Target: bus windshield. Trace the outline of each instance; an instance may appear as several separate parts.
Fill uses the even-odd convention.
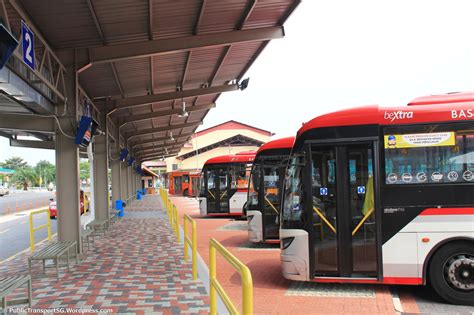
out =
[[[303,151],[291,157],[288,165],[286,171],[284,183],[284,188],[281,224],[282,228],[301,228],[303,224],[303,218],[302,214],[303,208],[303,181],[302,177],[305,163],[305,156]]]

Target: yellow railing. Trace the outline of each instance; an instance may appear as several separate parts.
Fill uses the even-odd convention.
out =
[[[209,241],[209,267],[210,289],[210,314],[213,315],[217,314],[217,297],[216,292],[217,292],[230,313],[233,314],[238,314],[238,310],[232,302],[217,279],[216,253],[217,251],[241,274],[242,292],[242,314],[253,314],[253,286],[251,273],[247,266],[240,261],[214,238]]]
[[[176,206],[173,204],[172,203],[173,215],[173,227],[177,240],[178,244],[180,241],[179,225],[178,212]]]
[[[176,207],[169,198],[169,196],[166,190],[162,188],[160,190],[160,195],[163,203],[166,209],[169,221],[174,233],[177,238],[177,241],[180,242],[179,224],[178,219],[178,212]]]
[[[197,237],[196,222],[189,215],[185,214],[183,219],[184,223],[184,257],[187,262],[189,260],[188,249],[190,245],[192,254],[192,272],[193,280],[196,280],[198,276],[197,271]],[[191,226],[191,238],[188,237],[188,222]]]
[[[172,204],[170,200],[170,199],[167,198],[166,203],[167,210],[168,214],[169,221],[172,227],[173,227],[173,217]]]
[[[51,241],[51,225],[50,212],[49,207],[45,209],[30,212],[29,218],[30,230],[30,245],[31,251],[34,251],[35,247],[35,240],[34,233],[39,230],[46,228],[48,229],[48,240]],[[33,222],[33,216],[42,213],[46,213],[47,215],[47,223],[43,225],[36,227],[34,227]]]

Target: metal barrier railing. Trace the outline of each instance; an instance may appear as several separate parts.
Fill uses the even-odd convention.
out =
[[[45,209],[30,212],[29,218],[30,230],[30,245],[31,251],[34,251],[35,247],[35,240],[34,233],[39,230],[46,228],[48,229],[48,240],[51,241],[51,225],[50,212],[49,207]],[[47,223],[43,225],[36,227],[34,227],[33,220],[33,216],[41,213],[47,213]]]
[[[172,205],[173,213],[174,220],[173,218],[173,225],[175,233],[175,234],[177,238],[178,244],[180,241],[179,224],[178,212],[176,207],[173,203]]]
[[[169,220],[170,224],[174,230],[174,226],[173,222],[174,218],[173,213],[172,204],[170,199],[167,199],[167,207]]]
[[[210,297],[210,315],[217,315],[217,297],[216,292],[217,292],[230,313],[233,314],[238,314],[238,310],[232,302],[217,279],[216,254],[217,251],[240,273],[242,286],[242,314],[249,315],[253,314],[253,288],[251,272],[246,265],[245,265],[233,255],[223,246],[216,240],[213,237],[209,242],[209,263]]]
[[[192,272],[193,280],[196,280],[198,276],[197,271],[197,233],[196,222],[189,215],[185,214],[183,219],[184,223],[184,257],[187,262],[189,260],[188,249],[190,245],[192,254]],[[191,226],[191,238],[188,237],[188,222]]]

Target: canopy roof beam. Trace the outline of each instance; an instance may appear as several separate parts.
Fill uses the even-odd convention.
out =
[[[171,125],[163,127],[152,128],[136,131],[138,132],[133,132],[127,136],[126,137],[129,141],[137,137],[156,133],[166,131],[172,131],[182,129],[182,128],[195,127],[202,124],[201,120],[200,122],[196,122],[185,124]]]
[[[47,141],[27,140],[22,140],[10,139],[10,146],[15,147],[32,148],[41,149],[45,149],[54,150],[55,148],[55,142],[53,141]]]
[[[141,42],[113,45],[103,45],[98,47],[94,47],[77,49],[77,63],[83,68],[92,65],[122,60],[174,53],[177,52],[189,51],[193,49],[217,47],[246,42],[265,41],[282,38],[284,37],[284,30],[283,26],[273,26],[253,29],[207,34],[199,34],[185,37],[162,39],[152,40]],[[58,52],[62,54],[63,50]]]
[[[169,150],[167,154],[165,151],[161,152],[155,152],[138,155],[136,158],[140,161],[142,162],[145,160],[151,160],[160,158],[165,157],[169,157],[177,155],[179,151],[179,149],[175,149],[173,150]]]
[[[221,86],[205,87],[191,90],[170,92],[158,94],[147,95],[118,99],[114,101],[115,107],[109,111],[109,115],[119,110],[126,109],[138,106],[142,106],[160,102],[175,100],[184,98],[195,97],[205,95],[216,94],[224,92],[235,91],[239,89],[238,84],[229,84]]]
[[[161,138],[156,138],[152,139],[144,140],[137,142],[136,142],[131,145],[132,149],[133,149],[139,146],[147,144],[157,144],[164,143],[167,141],[171,141],[170,138],[171,137],[159,137]],[[174,137],[175,139],[188,138],[192,136],[194,134],[192,133],[188,133],[186,134],[178,135]]]
[[[141,162],[142,162],[154,160],[162,158],[166,158],[171,157],[176,155],[178,153],[174,153],[172,154],[167,154],[162,155],[160,153],[159,155],[153,154],[145,156],[142,156],[137,159]]]
[[[130,116],[126,116],[123,120],[120,126],[122,128],[127,125],[131,123],[138,122],[159,117],[171,115],[177,115],[182,113],[182,109],[171,109],[171,110],[151,112],[152,113],[139,114]],[[187,107],[186,109],[187,113],[195,111],[207,110],[216,107],[215,102],[210,104]]]
[[[151,149],[154,149],[158,147],[169,148],[170,146],[173,147],[177,145],[181,145],[185,144],[188,140],[187,138],[183,139],[181,138],[180,140],[176,140],[170,143],[157,144],[157,143],[149,145],[144,147],[140,147],[135,150],[138,152],[143,151],[147,151]]]
[[[55,133],[55,120],[50,117],[45,117],[34,115],[30,115],[10,114],[0,113],[0,129],[35,132]]]

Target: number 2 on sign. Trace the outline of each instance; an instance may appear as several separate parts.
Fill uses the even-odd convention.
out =
[[[29,33],[25,33],[25,39],[28,44],[28,45],[26,49],[26,54],[25,58],[31,63],[33,63],[33,58],[31,54],[32,48],[32,42],[31,37]]]

